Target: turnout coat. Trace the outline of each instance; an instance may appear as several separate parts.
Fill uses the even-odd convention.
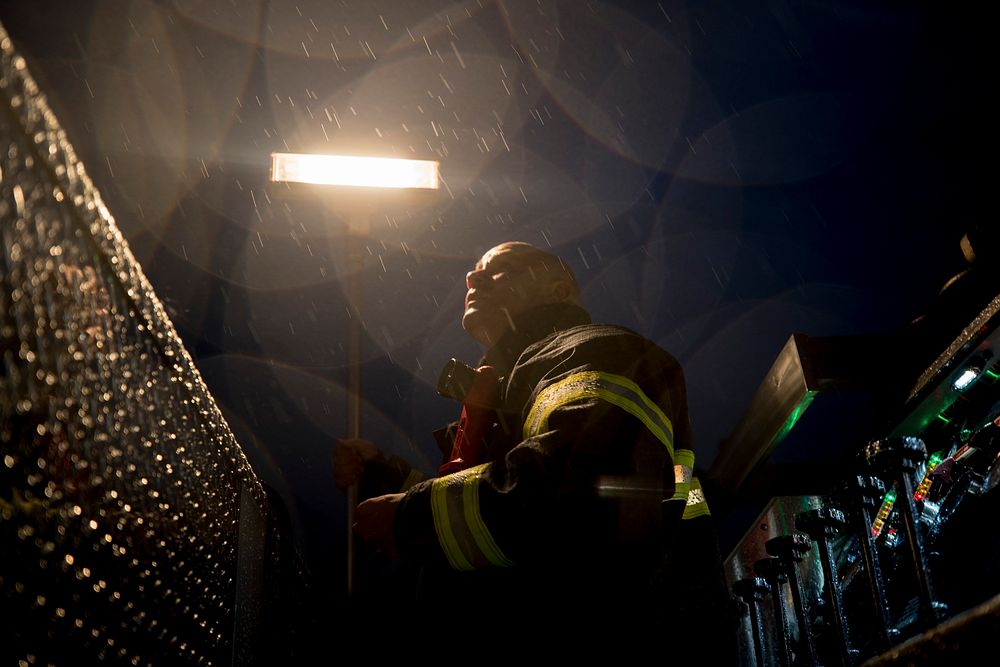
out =
[[[464,423],[464,452],[455,447],[455,425],[439,433],[443,451],[452,453],[441,471],[454,471],[415,484],[406,491],[395,518],[395,540],[403,558],[424,566],[415,608],[406,614],[411,629],[474,645],[484,628],[501,632],[505,644],[616,648],[621,651],[666,650],[669,654],[707,659],[730,644],[728,601],[708,505],[695,473],[684,376],[678,362],[653,342],[623,327],[591,323],[584,309],[563,303],[533,309],[515,320],[514,327],[481,361],[493,383],[481,405],[465,405],[467,416],[481,420],[475,429]],[[713,636],[716,646],[704,646]]]

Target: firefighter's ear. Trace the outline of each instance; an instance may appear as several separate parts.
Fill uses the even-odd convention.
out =
[[[550,293],[554,302],[561,303],[570,301],[572,293],[571,287],[564,281],[554,281],[550,289]]]

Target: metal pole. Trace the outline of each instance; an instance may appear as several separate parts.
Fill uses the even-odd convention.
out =
[[[361,334],[362,330],[361,315],[362,282],[361,277],[364,265],[363,249],[368,230],[368,212],[354,212],[348,223],[348,241],[349,249],[347,279],[348,307],[348,343],[347,348],[349,368],[348,377],[348,437],[359,438],[361,433]],[[356,507],[358,503],[358,488],[356,483],[347,489],[347,589],[349,597],[353,595],[355,562],[355,541],[353,527]]]
[[[359,438],[361,431],[361,338],[363,326],[361,316],[363,255],[371,218],[388,200],[397,203],[428,204],[434,201],[441,183],[438,161],[377,158],[360,156],[272,153],[270,181],[284,184],[283,193],[287,193],[289,184],[295,184],[299,192],[315,192],[315,186],[333,186],[338,190],[320,190],[327,195],[324,200],[332,209],[347,215],[348,268],[346,289],[348,300],[348,400],[347,417],[349,438]],[[358,497],[357,484],[347,488],[347,591],[349,598],[353,593],[354,586],[355,542],[353,528]],[[379,163],[379,173],[363,174],[345,174],[344,169],[367,169],[374,162]]]

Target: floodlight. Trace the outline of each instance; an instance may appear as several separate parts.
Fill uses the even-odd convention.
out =
[[[438,161],[337,155],[280,153],[272,153],[271,180],[277,182],[300,183],[355,187],[436,190],[440,188],[439,165]]]

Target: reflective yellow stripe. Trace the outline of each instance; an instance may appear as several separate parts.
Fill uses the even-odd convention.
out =
[[[467,571],[491,567],[508,567],[514,564],[500,549],[482,519],[479,502],[479,486],[482,473],[488,463],[432,480],[431,491],[431,507],[439,543],[452,569]]]
[[[589,398],[598,398],[613,404],[638,418],[665,447],[673,459],[673,442],[672,423],[658,406],[632,381],[622,376],[594,371],[588,371],[574,374],[545,388],[538,396],[532,406],[524,426],[524,438],[531,437],[547,430],[549,417],[554,410],[567,404]]]
[[[464,514],[468,528],[481,552],[491,564],[497,567],[509,567],[515,564],[506,557],[497,545],[482,519],[479,503],[479,480],[482,471],[486,465],[476,467],[477,472],[466,479],[463,494]]]
[[[679,449],[675,453],[674,477],[675,479],[675,491],[670,500],[687,500],[693,477],[694,455],[693,450]]]
[[[699,480],[696,477],[691,480],[691,487],[686,502],[685,508],[682,516],[682,520],[692,519],[697,517],[710,515],[710,510]]]
[[[702,488],[700,482],[697,477],[692,477],[690,483],[688,490],[683,493],[677,492],[669,499],[662,502],[684,502],[684,508],[681,519],[686,520],[702,516],[707,516],[711,514],[709,507]]]
[[[450,525],[447,498],[447,491],[449,484],[448,478],[454,476],[450,475],[433,480],[431,488],[431,506],[435,529],[439,542],[446,557],[452,568],[461,571],[470,571],[474,569],[462,553]]]

